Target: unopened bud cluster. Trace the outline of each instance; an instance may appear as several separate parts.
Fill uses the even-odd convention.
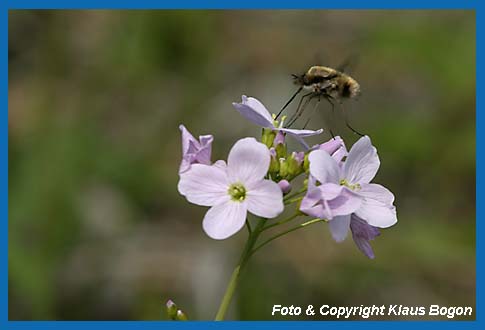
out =
[[[166,304],[166,311],[167,315],[170,320],[179,321],[187,321],[188,319],[186,315],[182,310],[178,309],[178,307],[172,300],[168,300]]]
[[[271,159],[269,170],[269,174],[272,180],[279,182],[282,180],[290,181],[297,176],[305,172],[304,165],[304,161],[306,156],[304,152],[294,152],[288,154],[285,138],[285,134],[281,131],[277,132],[268,128],[263,128],[262,138],[261,141],[270,149]]]

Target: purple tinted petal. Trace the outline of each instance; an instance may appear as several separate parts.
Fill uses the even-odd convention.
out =
[[[224,203],[216,205],[209,209],[203,220],[203,228],[209,237],[219,240],[225,239],[235,234],[244,226],[247,213],[246,204],[229,200]]]
[[[362,203],[362,197],[346,188],[342,186],[330,183],[326,183],[316,187],[312,187],[310,184],[306,195],[303,199],[301,203],[300,209],[303,213],[323,219],[331,220],[337,216],[349,215],[357,209],[359,208]]]
[[[319,189],[311,189],[309,184],[309,187],[307,193],[302,200],[300,206],[300,211],[308,215],[322,219],[326,219],[325,218],[326,213],[324,211],[323,205],[320,203],[321,199],[321,194]]]
[[[350,215],[338,216],[334,217],[333,219],[328,222],[329,226],[333,239],[337,242],[342,242],[346,237],[349,230],[351,216]]]
[[[211,135],[202,135],[200,136],[199,137],[200,144],[203,148],[203,146],[211,145],[213,141],[213,136]]]
[[[380,235],[379,229],[370,225],[365,221],[353,214],[351,218],[350,226],[352,233],[353,239],[358,248],[370,259],[374,259],[374,253],[370,244],[369,241]]]
[[[182,134],[182,151],[183,155],[187,153],[189,149],[189,143],[191,142],[197,145],[200,144],[186,128],[184,125],[179,125],[179,129],[181,130]]]
[[[332,211],[333,216],[349,215],[354,212],[360,208],[363,202],[361,197],[348,189],[344,187],[341,192],[340,195],[333,199],[328,201],[328,206]]]
[[[322,198],[322,194],[320,190],[320,186],[312,189],[309,186],[307,193],[302,200],[300,206],[300,211],[308,215],[322,219],[332,219],[333,217],[332,211],[328,206],[328,202]]]
[[[252,182],[257,182],[263,179],[269,169],[270,159],[270,153],[267,147],[253,138],[245,138],[236,142],[229,153],[228,160],[228,167],[227,167],[229,176],[232,182],[238,182],[249,185]]]
[[[193,154],[188,154],[184,156],[183,156],[179,169],[179,174],[181,174],[185,172],[190,169],[192,163],[193,164],[195,161],[195,155]]]
[[[310,172],[316,179],[322,183],[326,183],[328,182],[338,184],[340,177],[340,170],[336,161],[326,152],[322,150],[316,150],[309,153],[310,168]]]
[[[273,218],[277,216],[282,212],[284,208],[282,192],[278,184],[270,180],[262,180],[247,187],[248,190],[246,195],[247,207],[249,212],[258,216],[265,218]]]
[[[345,147],[344,141],[342,140],[340,136],[337,136],[318,146],[318,149],[323,150],[332,155],[339,149],[342,147]]]
[[[200,148],[201,147],[199,142],[195,140],[189,140],[188,143],[188,147],[186,151],[186,154],[196,154]]]
[[[196,158],[199,163],[210,165],[211,163],[211,152],[212,148],[213,136],[211,135],[204,135],[199,137],[200,143],[200,148],[197,153],[197,157]]]
[[[213,139],[213,135],[206,135],[200,136],[200,142],[196,140],[188,130],[182,125],[179,126],[182,133],[182,161],[179,170],[179,174],[184,172],[190,169],[190,165],[195,163],[199,163],[203,164],[210,165],[211,150]]]
[[[323,199],[330,200],[334,199],[339,196],[344,188],[344,187],[337,184],[331,183],[324,183],[317,187],[320,191],[322,200]]]
[[[204,145],[197,151],[195,160],[196,159],[198,163],[209,165],[211,164],[211,145],[210,144],[208,145]]]
[[[372,146],[370,138],[368,136],[364,136],[357,141],[352,147],[348,155],[343,168],[344,176],[350,184],[367,184],[373,179],[377,172],[380,164],[376,148]]]
[[[250,97],[249,98],[243,95],[242,98],[242,103],[233,103],[234,108],[244,117],[255,124],[264,127],[269,127],[274,128],[273,120],[271,115],[261,102],[254,98]]]

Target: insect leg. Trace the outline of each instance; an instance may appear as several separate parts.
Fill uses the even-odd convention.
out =
[[[299,87],[298,89],[293,95],[282,108],[276,116],[275,119],[279,119],[278,118],[284,110],[294,99],[298,94],[302,91],[303,87]]]
[[[317,96],[313,93],[310,94],[312,94],[305,102],[301,107],[295,114],[292,119],[286,127],[289,127],[295,123],[300,117],[303,113],[306,107],[313,98]]]
[[[349,124],[347,116],[345,111],[344,110],[343,106],[341,102],[339,102],[341,108],[344,115],[344,117],[346,125],[351,131],[360,136],[364,136],[365,135],[361,133],[356,130]]]
[[[315,112],[315,111],[318,107],[321,100],[321,95],[318,95],[318,99],[310,115],[302,129],[305,129],[309,123],[311,118]]]
[[[295,112],[290,118],[288,122],[292,122],[296,116],[297,114],[300,110],[302,103],[304,99],[305,98],[313,94],[313,91],[302,96],[298,104],[297,108]],[[286,125],[287,128],[290,125]]]
[[[334,118],[335,116],[335,105],[332,101],[333,98],[331,96],[327,95],[325,95],[325,101],[326,99],[328,103],[329,102],[332,107],[332,119],[330,125],[331,126],[333,126],[335,122]],[[335,139],[335,136],[331,128],[329,128],[330,133],[333,139]]]

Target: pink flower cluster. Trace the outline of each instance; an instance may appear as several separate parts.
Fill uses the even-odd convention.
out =
[[[305,175],[307,184],[301,192],[303,196],[299,201],[299,211],[314,218],[325,219],[328,223],[332,237],[338,242],[343,241],[350,231],[358,248],[369,258],[374,258],[374,254],[369,242],[379,235],[379,228],[386,228],[395,224],[397,220],[394,196],[390,191],[381,185],[371,182],[377,173],[380,163],[376,148],[372,144],[368,136],[361,137],[348,152],[343,140],[339,136],[310,148],[304,140],[305,137],[321,134],[322,130],[302,130],[283,128],[283,120],[278,123],[261,102],[254,98],[243,96],[242,102],[233,104],[236,110],[247,119],[264,128],[262,142],[258,142],[255,138],[244,138],[236,142],[229,153],[227,163],[221,160],[211,163],[212,135],[201,136],[198,140],[191,135],[183,125],[179,126],[182,132],[182,161],[180,166],[178,190],[190,202],[198,205],[210,207],[203,220],[203,230],[213,239],[225,239],[237,233],[245,224],[248,212],[264,219],[275,218],[284,211],[284,197],[292,188],[291,180],[300,175]],[[293,137],[302,144],[304,150],[290,153],[286,150],[285,135]]]

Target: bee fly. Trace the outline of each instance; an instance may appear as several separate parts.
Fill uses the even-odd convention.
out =
[[[356,98],[360,93],[360,86],[357,81],[348,75],[338,70],[329,67],[321,66],[311,66],[307,72],[301,75],[297,75],[293,74],[294,83],[300,87],[290,99],[283,107],[278,114],[277,119],[282,112],[294,99],[302,90],[309,92],[303,95],[300,100],[296,111],[291,117],[287,126],[292,126],[303,113],[307,104],[313,99],[317,97],[318,101],[314,109],[316,109],[322,97],[332,105],[332,112],[334,108],[334,101],[337,101],[343,110],[342,104],[342,100]],[[356,134],[362,135],[350,126],[346,118],[346,126],[348,127]],[[304,98],[308,99],[303,103]],[[305,128],[308,123],[307,121]]]

